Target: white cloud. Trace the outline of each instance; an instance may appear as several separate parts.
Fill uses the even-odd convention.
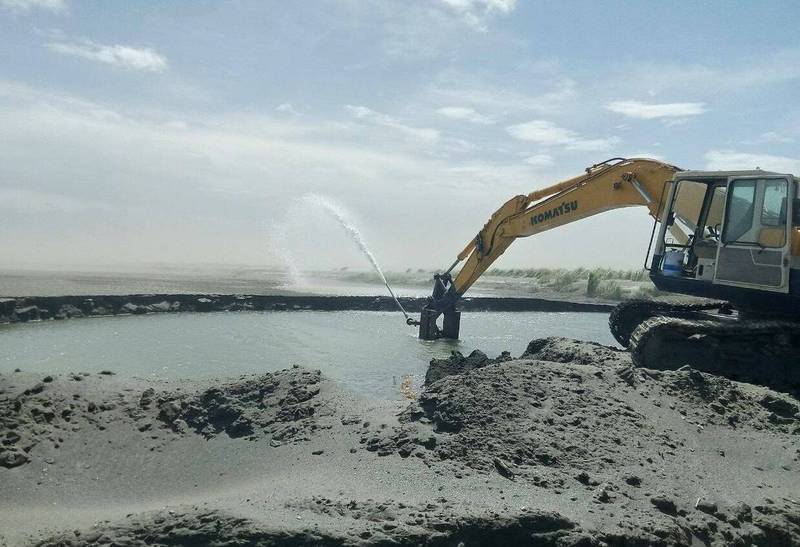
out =
[[[428,2],[385,2],[380,4],[383,17],[373,24],[383,30],[377,45],[389,59],[405,62],[411,62],[440,57],[458,49],[465,41],[462,22],[443,9]],[[369,17],[360,11],[371,15],[372,11],[368,2],[350,2],[346,4],[356,11],[358,17]]]
[[[487,1],[469,2],[446,2],[442,0],[418,0],[394,2],[357,1],[347,0],[332,3],[338,6],[344,6],[348,13],[347,18],[335,13],[336,25],[349,26],[356,35],[362,33],[365,26],[379,33],[370,43],[369,47],[353,66],[369,65],[374,54],[382,52],[391,60],[409,62],[439,58],[449,58],[452,54],[470,46],[476,38],[474,32],[465,32],[465,26],[482,33],[488,32],[488,25],[491,20],[510,11],[505,7],[506,2]],[[486,35],[485,39],[501,39],[500,35],[492,37]]]
[[[406,125],[402,123],[394,117],[378,112],[364,106],[350,105],[346,105],[345,109],[351,113],[355,118],[380,126],[387,127],[398,131],[414,139],[430,143],[433,143],[439,140],[440,135],[438,130],[429,128],[419,128]]]
[[[275,108],[275,111],[278,112],[295,116],[300,115],[300,114],[294,107],[291,103],[282,103]]]
[[[543,146],[560,146],[573,151],[606,151],[620,142],[619,137],[612,137],[596,139],[587,139],[582,137],[574,131],[559,126],[549,121],[543,120],[531,120],[531,121],[507,127],[507,131],[510,135],[519,140],[533,142]]]
[[[525,163],[534,167],[547,167],[552,165],[554,161],[553,157],[547,154],[536,154],[529,157],[524,160]]]
[[[464,21],[477,30],[484,32],[488,31],[485,21],[488,18],[495,15],[506,15],[512,12],[516,6],[516,0],[439,0],[445,5],[463,17]]]
[[[46,45],[50,50],[61,54],[77,57],[129,69],[157,72],[164,71],[167,67],[167,58],[150,48],[138,48],[122,45],[105,45],[86,40],[75,43],[63,42],[51,42]]]
[[[586,139],[580,138],[575,140],[567,145],[566,150],[588,152],[602,152],[610,150],[619,145],[621,138],[614,136],[610,136],[612,137],[593,139]]]
[[[615,101],[605,105],[608,110],[633,118],[642,119],[675,118],[683,118],[702,114],[706,111],[705,104],[701,102],[693,102],[663,103],[659,104],[636,101]]]
[[[455,103],[461,105],[467,105],[483,113],[487,113],[495,119],[510,113],[533,112],[544,114],[563,110],[565,104],[577,96],[576,84],[573,80],[560,78],[551,83],[541,85],[546,89],[551,89],[538,95],[529,95],[512,89],[470,81],[465,82],[458,78],[448,78],[428,89],[427,93],[431,101],[442,103]]]
[[[446,5],[459,11],[481,11],[490,13],[495,12],[506,14],[514,10],[516,6],[516,0],[440,0]]]
[[[717,97],[724,92],[740,92],[748,88],[759,88],[794,81],[800,79],[800,48],[788,48],[783,50],[773,51],[769,55],[757,54],[736,59],[735,65],[671,64],[661,64],[636,62],[635,64],[620,64],[608,75],[616,91],[622,81],[629,92],[632,88],[636,93],[647,93],[653,95],[667,92],[674,93],[686,92],[687,82],[691,82],[691,93]]]
[[[768,131],[755,138],[741,141],[744,144],[750,145],[771,144],[778,144],[794,142],[794,138],[772,131]]]
[[[521,188],[527,188],[530,184],[530,167],[520,164],[506,165],[488,161],[475,160],[446,167],[441,172],[437,185],[450,191],[476,193],[476,197],[489,191],[496,191],[497,187],[510,186],[504,193],[496,193],[497,205],[506,200],[509,193],[517,191]],[[471,203],[463,202],[465,208],[475,208],[479,213],[474,219],[475,224],[485,221],[486,210],[480,206],[485,203],[479,203],[482,199],[477,202]],[[514,184],[509,184],[510,180]]]
[[[456,138],[447,138],[442,143],[443,151],[458,154],[471,154],[479,150],[478,146],[471,142],[464,139]]]
[[[27,13],[34,10],[39,9],[56,13],[62,12],[66,10],[67,6],[65,0],[0,0],[0,7],[4,8],[13,12],[20,13]]]
[[[800,175],[800,159],[774,155],[738,152],[731,150],[710,150],[705,155],[707,170],[750,170],[758,168],[768,171]]]
[[[495,122],[489,117],[481,114],[471,107],[447,106],[449,107],[442,107],[436,110],[438,114],[451,119],[465,121],[473,123],[487,125]]]
[[[507,131],[515,138],[526,141],[530,141],[549,146],[558,145],[565,145],[573,141],[576,137],[575,132],[558,126],[551,122],[543,120],[533,120],[531,121],[507,127]]]

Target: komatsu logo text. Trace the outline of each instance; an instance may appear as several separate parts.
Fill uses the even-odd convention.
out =
[[[578,207],[578,201],[572,201],[568,202],[562,202],[559,206],[538,214],[531,216],[531,224],[535,225],[559,216],[565,214],[576,211]]]

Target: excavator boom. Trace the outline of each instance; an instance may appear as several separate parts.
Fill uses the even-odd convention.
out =
[[[527,194],[515,196],[502,205],[490,218],[478,234],[466,246],[446,273],[435,276],[433,295],[420,320],[420,339],[433,339],[441,337],[457,338],[459,317],[454,305],[478,279],[506,250],[516,239],[533,235],[607,211],[624,207],[645,206],[653,218],[659,218],[664,205],[665,189],[679,168],[656,160],[615,158],[588,168],[584,174]],[[444,314],[444,331],[437,328],[436,319]],[[450,272],[462,261],[463,265],[454,279]]]

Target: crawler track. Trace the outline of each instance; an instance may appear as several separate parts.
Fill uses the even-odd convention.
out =
[[[698,318],[702,317],[701,312],[708,310],[718,309],[726,307],[728,303],[716,301],[698,304],[684,304],[643,300],[630,300],[620,304],[613,309],[609,317],[609,328],[615,339],[624,347],[628,347],[632,332],[644,321],[652,317],[663,316],[671,317]]]
[[[657,316],[643,321],[630,335],[629,348],[634,365],[654,369],[675,369],[687,364],[695,369],[743,381],[794,391],[800,388],[800,324],[786,321],[745,320]]]

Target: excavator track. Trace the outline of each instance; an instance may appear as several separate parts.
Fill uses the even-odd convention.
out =
[[[664,316],[658,316],[645,320],[631,333],[629,348],[634,365],[643,368],[672,370],[688,365],[694,369],[737,380],[773,387],[777,389],[795,391],[800,387],[800,323],[784,321],[717,319],[692,319]]]
[[[630,300],[617,305],[612,311],[608,320],[611,333],[620,345],[628,347],[632,332],[644,321],[652,317],[662,316],[684,318],[694,318],[701,317],[700,313],[707,310],[725,308],[728,304],[724,302],[712,302],[691,304],[646,300]]]

